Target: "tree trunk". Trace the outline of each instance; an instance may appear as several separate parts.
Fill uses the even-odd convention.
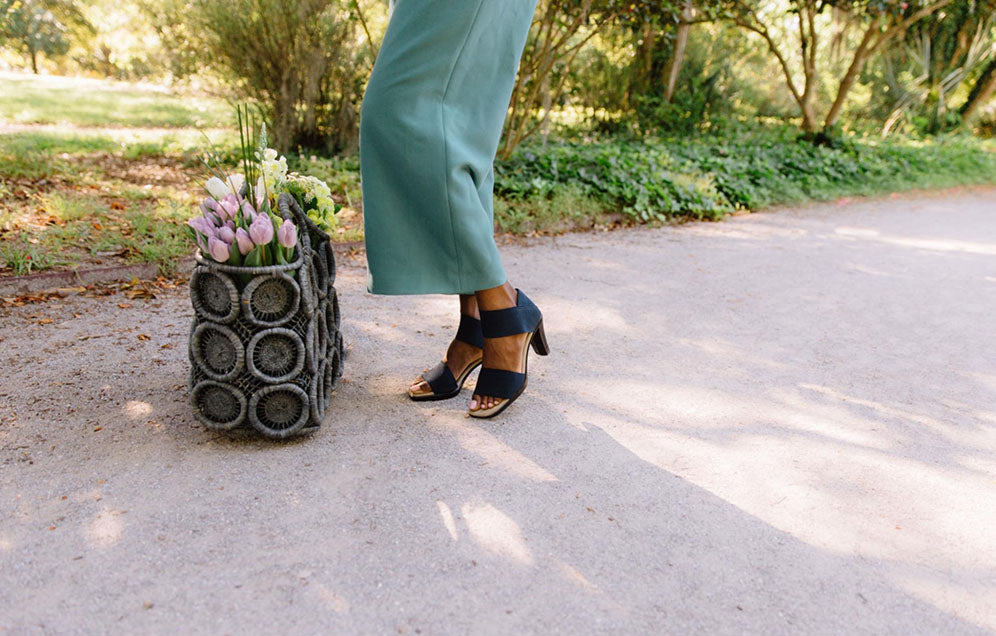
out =
[[[665,76],[666,82],[664,98],[668,102],[672,101],[676,88],[677,81],[683,64],[689,33],[691,26],[690,22],[694,16],[695,6],[688,0],[684,6],[680,22],[677,28],[673,54],[668,62]]]
[[[30,56],[31,65],[33,73],[37,75],[39,72],[37,61],[37,51],[34,46],[30,46],[29,52]]]
[[[874,25],[868,27],[857,49],[847,70],[838,87],[837,94],[824,122],[823,130],[828,130],[834,126],[840,115],[848,93],[857,79],[866,61],[869,52],[869,48],[876,32]]]
[[[653,69],[653,56],[656,39],[653,25],[649,20],[642,26],[640,35],[641,39],[637,56],[638,64],[634,65],[635,71],[633,85],[632,94],[640,95],[645,93],[649,85],[651,76]]]
[[[996,91],[996,59],[992,59],[987,65],[973,86],[965,103],[960,109],[963,122],[968,122],[972,120],[978,112],[993,96]]]

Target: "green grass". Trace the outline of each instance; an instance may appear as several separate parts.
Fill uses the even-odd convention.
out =
[[[159,87],[132,84],[107,80],[21,75],[0,73],[0,120],[17,123],[46,124],[71,124],[79,126],[179,127],[225,127],[231,124],[231,107],[221,99],[202,96],[173,94]]]
[[[34,209],[46,215],[46,223],[29,231],[20,231],[0,242],[0,268],[6,268],[18,275],[60,266],[72,266],[89,259],[120,258],[128,262],[154,263],[165,275],[172,271],[179,259],[191,255],[191,245],[183,226],[190,214],[188,203],[180,197],[175,200],[136,199],[113,207],[103,199],[86,193],[48,192],[37,196],[33,203]]]
[[[15,275],[25,275],[66,264],[68,263],[59,257],[45,246],[30,243],[28,236],[22,236],[20,241],[6,242],[0,243],[0,266],[4,266],[11,270]]]

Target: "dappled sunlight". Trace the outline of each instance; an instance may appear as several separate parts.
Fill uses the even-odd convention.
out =
[[[148,402],[131,400],[125,404],[124,409],[127,415],[133,419],[139,419],[151,416],[155,409]]]
[[[570,582],[587,591],[591,592],[595,592],[599,591],[597,586],[590,582],[582,573],[572,566],[565,562],[561,562],[557,564],[557,569],[561,576]]]
[[[868,228],[844,227],[835,228],[834,233],[838,236],[848,238],[869,240],[897,246],[944,252],[961,252],[971,254],[996,255],[996,244],[945,238],[934,238],[908,237],[885,234],[879,230]]]
[[[443,523],[447,531],[453,540],[455,541],[459,539],[455,522],[451,509],[446,503],[440,500],[436,502]]]
[[[124,524],[121,515],[125,513],[105,506],[90,523],[86,530],[86,535],[92,544],[99,547],[109,547],[118,543],[123,536]]]
[[[312,594],[316,595],[323,604],[337,614],[345,614],[349,613],[351,606],[350,601],[329,587],[319,582],[311,581],[308,586]]]
[[[434,417],[431,425],[433,428],[445,430],[453,435],[460,446],[484,460],[486,465],[506,472],[520,478],[536,482],[558,481],[556,477],[544,468],[518,450],[507,445],[483,427],[471,423],[470,419],[461,415],[447,414],[442,417]]]
[[[996,630],[996,620],[991,609],[996,608],[996,588],[992,584],[993,569],[983,566],[972,568],[965,568],[960,571],[960,580],[954,582],[948,577],[939,576],[935,569],[906,566],[909,571],[904,573],[900,578],[901,588],[916,598],[933,605],[956,616],[963,616],[968,609],[985,618],[977,623],[992,630]],[[964,579],[972,579],[972,584],[965,585]],[[900,563],[899,570],[904,567]]]
[[[490,553],[510,559],[524,565],[533,565],[534,559],[526,544],[519,526],[512,518],[490,504],[468,504],[461,507],[461,513],[471,536],[478,545]]]
[[[872,400],[862,399],[824,386],[802,383],[798,387],[839,401],[844,405],[858,406],[873,411],[875,415],[901,423],[905,426],[915,426],[929,429],[954,443],[965,444],[982,443],[993,436],[994,431],[981,427],[967,427],[962,423],[952,421],[946,422],[901,408],[891,407]],[[813,407],[805,398],[786,396],[786,401],[793,400],[798,409]],[[847,412],[842,405],[840,415],[844,416]],[[871,421],[878,419],[872,416]]]
[[[905,408],[894,407],[815,384],[769,388],[759,395],[639,382],[597,380],[602,390],[568,412],[568,418],[592,422],[641,459],[686,479],[769,524],[821,549],[897,563],[889,575],[899,586],[940,607],[950,607],[946,587],[918,579],[931,570],[996,568],[996,554],[992,550],[992,528],[996,526],[996,508],[981,502],[992,501],[993,477],[991,458],[973,448],[986,448],[996,433],[992,427],[959,427]],[[946,462],[907,451],[908,445],[925,435],[933,436],[947,453]],[[566,382],[565,391],[581,391],[592,380]],[[980,595],[973,592],[976,613],[985,614]],[[964,595],[952,595],[964,604]]]
[[[0,536],[0,550],[4,551],[9,550],[13,547],[13,543],[5,536]]]

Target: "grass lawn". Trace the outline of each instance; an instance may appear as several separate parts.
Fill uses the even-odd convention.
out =
[[[77,126],[167,127],[172,128],[194,127],[199,128],[226,127],[231,119],[231,108],[224,100],[203,96],[174,94],[161,87],[104,80],[0,73],[0,118],[10,123],[55,124],[71,124]]]
[[[202,96],[174,95],[156,87],[98,80],[0,74],[0,276],[26,274],[48,269],[139,262],[157,264],[163,274],[171,274],[180,260],[191,255],[193,248],[182,227],[197,206],[201,169],[196,154],[210,144],[227,151],[234,148],[237,140],[232,109],[224,100]],[[358,167],[347,160],[294,157],[292,168],[321,176],[331,184],[335,198],[346,205],[359,200]],[[349,207],[341,212],[336,237],[344,242],[361,238],[359,214]]]

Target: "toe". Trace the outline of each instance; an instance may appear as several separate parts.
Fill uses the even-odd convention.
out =
[[[469,405],[469,410],[474,411],[478,410],[481,403],[479,395],[474,395]]]

